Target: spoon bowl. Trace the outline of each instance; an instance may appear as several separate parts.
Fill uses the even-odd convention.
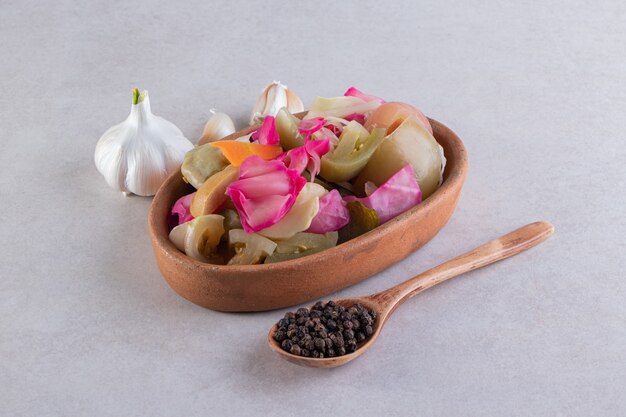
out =
[[[292,354],[282,349],[279,343],[273,337],[277,330],[277,323],[270,329],[267,340],[270,348],[282,358],[292,363],[302,366],[318,368],[331,368],[345,364],[357,358],[371,348],[374,343],[380,335],[382,329],[387,320],[400,305],[415,295],[433,286],[464,273],[496,262],[507,258],[533,247],[546,240],[554,231],[554,226],[547,222],[536,222],[527,225],[444,263],[393,287],[376,294],[367,296],[334,300],[338,304],[342,305],[347,308],[355,304],[360,304],[376,313],[372,335],[360,344],[354,352],[342,356],[319,358],[305,357]]]

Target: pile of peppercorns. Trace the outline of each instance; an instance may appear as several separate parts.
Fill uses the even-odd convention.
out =
[[[318,358],[341,356],[355,351],[360,343],[373,334],[373,325],[377,314],[358,303],[348,308],[331,301],[325,303],[318,301],[311,309],[305,308],[298,309],[295,313],[289,311],[277,324],[277,330],[274,335],[274,339],[279,342],[283,350],[299,356]]]

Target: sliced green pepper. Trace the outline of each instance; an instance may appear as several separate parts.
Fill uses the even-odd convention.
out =
[[[185,156],[181,167],[181,171],[185,180],[198,190],[206,180],[208,178],[214,174],[222,170],[229,164],[228,160],[224,157],[221,150],[213,146],[209,143],[195,148],[188,152]]]
[[[442,155],[439,144],[431,134],[415,116],[408,116],[403,123],[390,134],[377,149],[355,182],[355,186],[358,191],[363,191],[365,182],[370,181],[377,186],[381,185],[408,163],[412,165],[416,179],[421,190],[424,199],[433,193],[438,187],[441,175]]]
[[[325,234],[318,234],[301,232],[288,239],[277,241],[277,246],[273,254],[265,259],[265,263],[275,263],[310,255],[322,251],[331,247],[336,246],[338,239],[338,232],[329,232]]]
[[[379,128],[373,129],[370,134],[362,125],[355,121],[351,121],[344,129],[340,137],[338,145],[330,152],[321,158],[321,164],[320,175],[325,179],[334,182],[343,182],[348,181],[357,176],[362,169],[366,166],[370,158],[382,142],[385,135],[385,129]]]
[[[347,206],[350,214],[350,222],[345,226],[339,230],[339,242],[342,243],[359,236],[377,227],[380,223],[378,215],[375,210],[367,207],[359,201],[349,202]]]
[[[249,234],[241,229],[234,229],[229,231],[229,246],[235,251],[235,255],[229,260],[228,265],[249,265],[261,263],[265,258],[273,253],[276,247],[276,243],[266,238],[255,233]]]
[[[275,124],[280,140],[280,144],[285,150],[289,150],[304,145],[304,138],[298,130],[300,119],[290,113],[283,107],[277,114],[275,120]]]

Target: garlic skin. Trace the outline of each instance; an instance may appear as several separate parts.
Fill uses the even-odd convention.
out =
[[[235,126],[231,118],[226,113],[220,112],[214,109],[211,109],[212,116],[210,117],[205,126],[202,134],[198,141],[198,145],[200,145],[221,139],[235,132],[236,131]]]
[[[125,121],[108,129],[99,140],[96,146],[94,158],[96,167],[111,187],[127,195],[131,193],[141,196],[152,196],[170,173],[178,169],[182,162],[186,152],[193,149],[193,145],[173,123],[152,114],[147,90],[140,93],[135,88],[130,114]]]
[[[257,100],[251,116],[250,125],[260,123],[262,117],[268,115],[275,116],[281,108],[285,107],[289,113],[296,113],[304,111],[304,106],[302,100],[292,91],[289,88],[278,81],[274,81],[266,86]]]

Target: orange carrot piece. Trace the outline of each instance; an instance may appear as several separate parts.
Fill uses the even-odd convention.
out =
[[[253,155],[257,155],[266,160],[270,160],[280,155],[283,151],[281,147],[277,145],[267,145],[252,143],[239,142],[231,140],[227,140],[225,141],[220,141],[212,142],[211,145],[220,149],[227,160],[234,166],[240,166],[245,159]]]

